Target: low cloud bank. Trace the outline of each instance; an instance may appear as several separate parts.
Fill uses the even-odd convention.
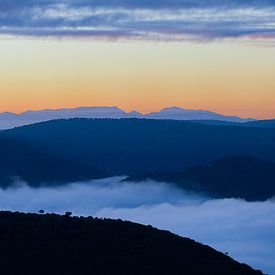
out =
[[[120,218],[146,224],[151,224],[159,228],[169,230],[180,235],[188,237],[209,245],[223,252],[228,252],[233,258],[251,265],[255,268],[260,269],[269,274],[275,274],[275,201],[271,200],[263,202],[248,202],[236,199],[230,199],[212,200],[182,191],[170,185],[148,182],[138,184],[132,183],[120,183],[121,178],[116,177],[108,179],[72,184],[65,187],[33,189],[25,186],[7,190],[0,190],[0,210],[36,212],[43,208],[46,212],[64,213],[66,211],[72,211],[74,215],[91,215],[101,217]]]

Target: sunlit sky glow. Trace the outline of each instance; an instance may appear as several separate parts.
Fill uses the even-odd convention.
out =
[[[179,0],[165,1],[118,1],[90,1],[80,0],[74,1],[32,0],[22,1],[16,0],[12,1],[2,0],[0,4],[0,112],[7,111],[21,112],[30,109],[35,109],[101,105],[118,106],[128,111],[133,109],[144,112],[154,111],[169,106],[179,106],[187,108],[204,109],[247,117],[268,118],[275,117],[275,1],[239,1],[198,1]]]

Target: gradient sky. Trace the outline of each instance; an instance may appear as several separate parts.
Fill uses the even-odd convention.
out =
[[[36,1],[2,0],[0,4],[0,112],[7,111],[21,112],[27,109],[36,109],[99,105],[116,105],[128,111],[133,109],[144,112],[154,111],[169,106],[211,110],[226,114],[233,114],[247,117],[268,118],[275,117],[275,1],[214,1],[185,1],[181,0],[163,1],[122,1],[116,0],[87,1],[83,0],[71,1],[58,1],[46,0]]]

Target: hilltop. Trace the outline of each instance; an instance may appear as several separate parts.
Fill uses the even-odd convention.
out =
[[[263,273],[256,271],[244,264],[240,264],[224,254],[216,251],[208,246],[203,245],[189,239],[178,236],[166,231],[162,231],[148,226],[117,220],[77,217],[61,216],[53,214],[42,215],[5,212],[0,212],[0,256],[1,274],[30,274],[64,274],[69,275],[84,274],[104,275],[102,274],[114,275],[173,274],[206,275],[210,274],[215,275],[255,275]]]

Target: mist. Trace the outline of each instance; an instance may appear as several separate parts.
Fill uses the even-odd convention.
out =
[[[46,212],[62,213],[69,211],[76,215],[118,218],[145,224],[150,224],[158,228],[168,230],[182,236],[191,238],[215,248],[222,252],[226,252],[232,257],[241,262],[247,263],[256,269],[261,269],[264,273],[275,274],[275,200],[270,200],[263,202],[248,202],[238,199],[226,199],[214,200],[181,190],[170,184],[158,183],[151,181],[140,183],[121,183],[121,177],[105,179],[86,182],[74,183],[61,187],[51,188],[45,187],[36,189],[28,187],[26,184],[18,182],[17,187],[5,190],[0,189],[0,209],[13,211],[36,212],[42,209]]]

